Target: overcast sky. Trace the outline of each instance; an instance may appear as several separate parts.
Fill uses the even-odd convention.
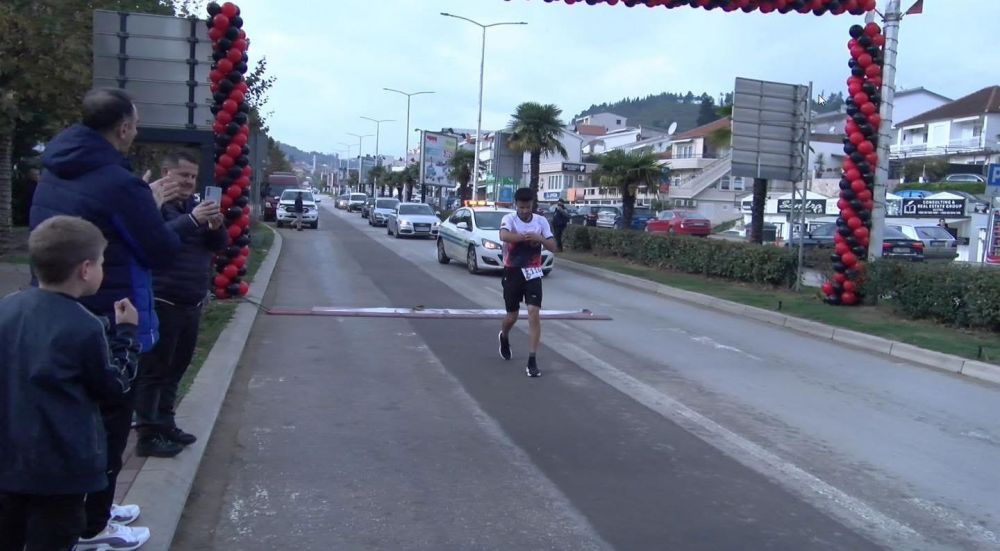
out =
[[[735,76],[794,83],[813,82],[817,93],[843,90],[848,76],[848,29],[859,17],[728,13],[689,8],[675,9],[556,3],[528,0],[335,0],[320,3],[301,0],[238,0],[252,44],[251,59],[267,56],[269,73],[277,78],[268,107],[273,137],[303,149],[332,152],[358,140],[347,133],[374,134],[376,125],[359,117],[397,120],[382,124],[380,151],[384,154],[403,155],[407,98],[381,90],[384,86],[409,91],[433,90],[437,94],[414,97],[410,128],[475,127],[481,30],[468,22],[441,16],[440,11],[449,12],[482,22],[525,21],[529,25],[495,27],[487,32],[483,129],[505,127],[514,108],[523,101],[554,103],[563,109],[565,121],[592,104],[669,91],[713,94],[732,90]],[[926,0],[925,13],[903,19],[897,85],[907,88],[921,86],[954,98],[1000,82],[1000,0]],[[374,138],[364,140],[364,153],[374,153]]]

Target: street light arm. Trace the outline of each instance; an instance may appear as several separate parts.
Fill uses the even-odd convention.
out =
[[[483,26],[485,27],[483,28],[489,28],[497,26],[508,25],[526,25],[529,23],[525,22],[498,22],[500,23],[495,23]]]
[[[481,27],[485,27],[486,26],[473,20],[465,17],[447,13],[445,12],[441,12],[441,15],[454,18],[461,19]]]

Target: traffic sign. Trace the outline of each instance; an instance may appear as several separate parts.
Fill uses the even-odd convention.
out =
[[[1000,187],[1000,164],[992,164],[988,166],[987,175],[987,185],[991,187]]]

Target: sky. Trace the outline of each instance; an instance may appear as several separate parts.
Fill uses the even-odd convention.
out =
[[[476,128],[482,30],[471,23],[439,15],[444,11],[485,23],[524,21],[526,26],[500,26],[487,31],[483,109],[483,130],[505,127],[517,105],[526,101],[553,103],[562,108],[564,122],[591,105],[666,91],[714,95],[732,90],[735,77],[814,85],[816,93],[844,91],[849,74],[848,29],[862,17],[731,13],[690,8],[675,9],[554,3],[537,0],[295,0],[238,0],[251,44],[251,66],[259,56],[267,56],[269,74],[277,78],[267,106],[272,137],[308,151],[335,152],[357,155],[358,134],[376,134],[376,125],[360,117],[395,120],[380,125],[379,153],[402,157],[406,141],[406,97],[383,91],[383,86],[409,92],[429,90],[436,94],[413,96],[410,129]],[[901,24],[897,88],[924,87],[954,99],[1000,82],[1000,0],[925,0],[924,14],[905,17]],[[363,154],[375,153],[375,136],[364,139]],[[418,141],[411,131],[410,147]],[[904,8],[916,0],[903,0]]]

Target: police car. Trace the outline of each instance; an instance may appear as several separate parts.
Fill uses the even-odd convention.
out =
[[[446,264],[453,260],[464,261],[469,272],[474,274],[489,271],[499,271],[503,269],[502,252],[502,244],[499,237],[501,221],[505,215],[516,212],[511,209],[498,207],[494,204],[480,201],[467,201],[465,205],[454,212],[449,219],[440,224],[437,242],[437,258],[439,263]],[[543,274],[548,275],[553,268],[554,255],[543,248],[542,255]]]

